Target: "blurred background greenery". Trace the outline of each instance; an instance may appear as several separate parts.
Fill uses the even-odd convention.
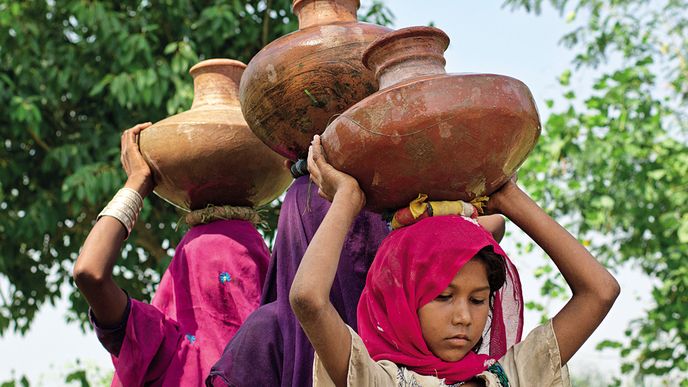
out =
[[[216,57],[234,58],[246,62],[267,43],[297,28],[289,0],[159,1],[0,1],[0,281],[0,332],[28,332],[38,310],[66,296],[70,304],[66,320],[87,329],[87,305],[71,281],[71,267],[96,215],[125,179],[119,163],[120,131],[138,122],[155,121],[189,108],[193,91],[188,69],[200,60]],[[598,347],[616,350],[624,360],[621,371],[642,385],[647,377],[661,377],[671,385],[688,386],[688,112],[688,0],[503,0],[505,8],[539,14],[544,6],[558,10],[561,21],[572,27],[560,42],[574,54],[574,60],[558,79],[560,98],[548,100],[543,108],[543,136],[522,170],[519,181],[547,211],[560,220],[611,268],[630,264],[652,278],[651,308],[626,328],[627,342],[603,341]],[[169,205],[151,195],[115,270],[118,282],[135,298],[149,300],[173,253],[174,244],[186,229]],[[546,263],[535,272],[543,282],[541,293],[545,299],[565,297],[568,291],[554,269]],[[76,362],[73,370],[64,373],[65,383],[97,384],[109,378],[109,372]],[[389,2],[367,1],[359,12],[361,19],[389,25],[394,18]],[[272,240],[280,205],[278,200],[265,210],[270,227],[262,230],[268,242]],[[592,385],[601,379],[592,371],[577,375],[575,385]],[[575,79],[584,71],[594,82],[579,85]],[[20,375],[2,385],[28,385]],[[545,311],[544,302],[531,301],[528,308]]]

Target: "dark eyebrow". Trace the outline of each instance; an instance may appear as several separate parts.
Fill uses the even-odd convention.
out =
[[[487,290],[491,290],[489,286],[483,286],[485,287],[480,287],[473,290],[472,289],[472,293],[474,293]],[[447,288],[456,289],[457,287],[452,283],[450,283]]]

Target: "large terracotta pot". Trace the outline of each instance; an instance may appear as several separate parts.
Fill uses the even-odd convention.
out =
[[[321,133],[333,117],[377,90],[377,83],[372,72],[365,68],[361,61],[362,54],[367,45],[381,35],[392,30],[378,25],[357,22],[356,13],[359,6],[359,0],[294,0],[292,9],[299,19],[299,30],[278,39],[266,46],[250,61],[241,81],[240,97],[243,114],[254,133],[273,150],[290,159],[304,158],[313,135]]]
[[[321,136],[326,155],[333,166],[355,177],[366,194],[368,208],[377,211],[400,208],[407,205],[421,193],[429,194],[429,200],[468,200],[491,193],[502,185],[513,175],[535,145],[540,133],[539,117],[530,91],[522,82],[506,76],[487,74],[445,74],[443,53],[449,43],[447,35],[439,29],[428,27],[411,27],[390,33],[375,41],[364,53],[363,62],[376,74],[381,90],[361,101],[336,118]]]
[[[291,176],[283,164],[284,159],[266,146],[251,132],[242,116],[238,99],[238,84],[246,65],[238,61],[226,59],[210,59],[199,63],[191,68],[190,73],[194,79],[194,99],[190,110],[170,117],[156,123],[142,132],[139,141],[143,155],[153,171],[156,184],[155,193],[172,204],[187,210],[200,209],[210,205],[258,206],[268,203],[281,194],[291,181]]]

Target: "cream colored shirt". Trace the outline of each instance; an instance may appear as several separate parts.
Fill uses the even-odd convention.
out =
[[[511,348],[507,352],[499,361],[505,371],[511,387],[528,387],[571,386],[567,366],[561,367],[560,354],[551,321],[546,324],[536,328],[522,341]],[[421,375],[386,360],[375,362],[370,356],[360,337],[349,327],[352,339],[347,380],[347,386],[360,387],[386,386],[415,387],[419,386],[428,387],[442,387],[447,386],[442,379],[432,376]],[[313,386],[335,386],[316,354],[314,359],[313,376]],[[496,376],[488,371],[475,376],[484,381],[487,387],[503,387]]]

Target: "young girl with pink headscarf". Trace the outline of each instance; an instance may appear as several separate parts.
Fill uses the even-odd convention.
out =
[[[314,385],[319,386],[517,386],[559,386],[570,385],[566,364],[605,317],[619,293],[619,285],[607,270],[573,237],[550,217],[511,181],[491,196],[487,211],[506,215],[540,245],[551,258],[571,288],[573,295],[566,305],[547,323],[535,329],[521,342],[523,300],[517,270],[491,235],[470,218],[456,215],[429,217],[392,232],[382,243],[369,272],[358,308],[358,334],[348,328],[329,301],[329,294],[344,239],[352,220],[365,204],[365,197],[355,179],[335,169],[326,162],[318,135],[315,136],[309,155],[309,171],[322,196],[333,202],[329,211],[308,248],[297,273],[290,294],[291,305],[316,352],[314,364]]]

